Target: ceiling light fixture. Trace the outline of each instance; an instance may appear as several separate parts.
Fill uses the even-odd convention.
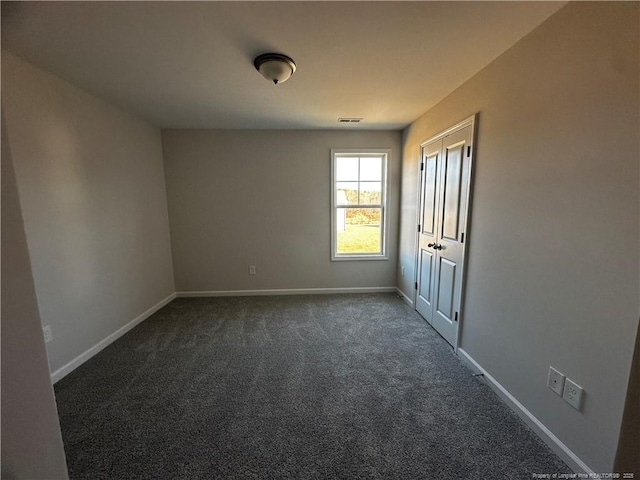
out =
[[[286,81],[291,77],[296,70],[296,63],[288,56],[276,53],[265,53],[255,58],[254,63],[255,68],[267,79],[277,85]]]

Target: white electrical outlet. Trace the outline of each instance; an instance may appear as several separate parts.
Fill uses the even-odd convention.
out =
[[[256,267],[254,265],[250,265],[249,268],[249,275],[255,275],[256,273]]]
[[[548,376],[548,384],[547,382],[548,387],[558,395],[561,396],[563,395],[563,390],[565,382],[565,376],[561,373],[550,366]]]
[[[50,342],[53,340],[51,327],[50,326],[46,326],[44,327],[43,328],[43,334],[45,342],[46,343]]]
[[[581,387],[569,379],[567,378],[565,382],[562,396],[564,400],[576,409],[581,410],[583,391],[582,387]]]

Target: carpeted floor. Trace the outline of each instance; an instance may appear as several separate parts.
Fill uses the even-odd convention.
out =
[[[177,299],[55,385],[70,477],[76,479],[531,479],[533,473],[571,472],[453,353],[450,347],[413,311],[393,294],[365,294],[361,295],[335,295]]]

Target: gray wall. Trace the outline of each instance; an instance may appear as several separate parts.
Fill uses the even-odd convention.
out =
[[[53,372],[77,357],[174,292],[168,219],[160,131],[116,109],[108,104],[6,52],[2,52],[2,98],[9,143],[12,150],[42,323],[52,327],[53,341],[47,344],[50,367]]]
[[[2,394],[1,398],[2,478],[6,480],[17,479],[64,479],[68,478],[57,411],[50,379],[36,296],[10,150],[4,120],[2,126],[1,178],[2,182],[1,215],[2,282],[1,365]]]
[[[398,211],[398,203],[401,133],[384,131],[304,131],[166,130],[162,131],[176,286],[177,292],[282,289],[363,287],[395,287],[398,217],[392,214],[389,222],[390,234],[389,261],[330,261],[330,148],[392,148],[389,177],[390,212]],[[249,264],[256,266],[257,275],[248,276]]]
[[[407,293],[413,293],[418,160],[422,141],[474,113],[480,112],[475,183],[469,239],[469,259],[461,347],[574,452],[596,472],[612,471],[622,417],[639,314],[639,102],[639,4],[638,3],[571,3],[403,131],[403,163],[399,270],[404,265],[407,273],[404,278],[398,273],[398,285]],[[583,412],[576,411],[546,387],[547,371],[551,364],[586,389]]]

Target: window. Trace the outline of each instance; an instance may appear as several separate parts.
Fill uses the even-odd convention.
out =
[[[387,260],[387,225],[387,167],[390,150],[341,150],[333,149],[332,154],[332,260]]]

